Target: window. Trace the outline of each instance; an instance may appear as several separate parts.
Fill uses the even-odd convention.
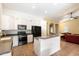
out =
[[[65,25],[64,28],[64,32],[69,32],[69,30],[68,26]]]

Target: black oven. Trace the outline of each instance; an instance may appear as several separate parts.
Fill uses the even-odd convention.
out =
[[[27,44],[27,40],[26,29],[26,25],[18,25],[18,37],[19,41],[18,39],[18,45],[22,45]]]

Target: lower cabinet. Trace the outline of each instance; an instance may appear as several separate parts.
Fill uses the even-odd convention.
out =
[[[18,45],[18,36],[14,36],[12,37],[13,41],[13,47],[19,46]]]
[[[32,34],[28,34],[27,37],[27,43],[29,43],[33,42],[33,35]]]

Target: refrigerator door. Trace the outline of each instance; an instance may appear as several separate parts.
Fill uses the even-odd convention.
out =
[[[42,36],[41,35],[41,26],[32,26],[32,33],[34,37]]]

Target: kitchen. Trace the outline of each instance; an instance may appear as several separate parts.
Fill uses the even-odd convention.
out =
[[[33,26],[30,26],[31,28],[29,30],[27,29],[28,28],[27,25],[24,24],[17,24],[17,30],[11,30],[11,29],[8,29],[8,30],[2,30],[4,34],[3,37],[11,37],[11,38],[13,42],[12,42],[12,47],[17,47],[17,46],[20,46],[25,44],[32,43],[34,42],[34,46],[36,46],[37,44],[36,44],[36,41],[34,42],[35,38],[34,37],[39,37],[40,36],[40,37],[43,36],[41,32],[42,32],[42,27],[37,25],[37,26],[34,25]],[[60,38],[58,38],[58,40],[56,42],[58,41],[59,42],[59,44],[58,43],[56,43],[57,44],[57,47],[58,47],[57,50],[55,49],[56,51],[52,52],[54,53],[60,49],[60,45],[59,45],[60,44],[60,41],[59,40],[60,40]],[[46,37],[46,40],[48,40],[47,42],[51,42],[51,41],[49,41],[49,40],[51,37],[49,39],[47,39],[47,37]],[[34,49],[34,51],[38,51],[36,49],[38,49],[36,48],[36,49]],[[39,54],[37,54],[38,52],[36,52],[37,55],[39,55]],[[49,46],[52,44],[49,44]],[[58,37],[58,35],[56,35]],[[49,54],[47,54],[48,56]],[[51,39],[51,40],[53,40]],[[15,23],[16,24],[16,23]],[[10,26],[10,25],[9,25]],[[5,28],[5,27],[4,28]],[[35,33],[36,32],[36,33]],[[53,37],[53,36],[52,36]],[[37,41],[38,42],[38,41]],[[44,41],[43,41],[44,42]],[[54,41],[53,41],[54,42]],[[40,42],[41,43],[41,42]],[[46,48],[45,48],[46,49]],[[48,49],[48,48],[47,48]]]
[[[6,8],[3,9],[2,7],[0,11],[2,12],[1,15],[0,23],[1,21],[0,25],[0,29],[3,34],[1,36],[1,40],[5,40],[9,39],[7,40],[11,39],[12,41],[12,43],[8,43],[12,45],[8,46],[12,48],[9,48],[10,55],[11,55],[11,51],[14,46],[14,48],[20,46],[27,44],[26,45],[30,43],[34,43],[32,42],[37,43],[35,42],[34,41],[35,38],[33,37],[36,37],[41,36],[39,37],[44,36],[46,36],[47,35],[46,28],[50,29],[47,27],[47,21],[42,17],[40,17],[30,14],[15,10]],[[55,42],[59,42],[57,46],[58,47],[60,46],[60,38],[57,38],[59,39]],[[49,41],[50,43],[51,39],[50,42],[49,40],[51,37],[48,39],[46,40]],[[49,46],[47,49],[51,49],[53,48],[49,48]],[[4,47],[6,46],[7,49],[6,43]],[[36,46],[37,44],[33,45]],[[35,51],[37,49],[36,47]],[[56,49],[58,49],[57,52],[59,49],[59,48]],[[49,52],[51,50],[47,51]],[[37,51],[36,55],[38,53]],[[1,45],[3,46],[2,43]],[[31,48],[32,49],[35,47]],[[38,41],[36,42],[38,43]],[[49,43],[48,45],[50,45]],[[2,53],[2,50],[1,51]]]
[[[3,38],[4,37],[11,37],[13,40],[13,47],[14,47],[25,44],[30,43],[32,43],[34,41],[33,38],[39,36],[41,36],[41,27],[39,26],[32,26],[32,30],[28,30],[26,29],[26,25],[18,25],[18,30],[2,30],[2,34],[3,33],[1,37]],[[37,34],[37,32],[38,32],[38,33]]]
[[[33,35],[32,35],[32,31],[31,31],[32,26],[40,26],[40,23],[39,23],[41,21],[37,20],[38,18],[36,18],[30,15],[29,15],[30,17],[29,17],[28,16],[26,17],[26,14],[24,15],[24,14],[21,14],[21,12],[19,12],[20,14],[18,15],[18,12],[17,15],[15,16],[15,14],[13,15],[13,13],[10,15],[10,12],[8,12],[8,14],[5,14],[6,13],[2,14],[2,19],[1,19],[1,23],[0,24],[1,24],[0,28],[1,28],[1,31],[3,31],[4,32],[3,35],[4,37],[3,38],[1,38],[1,40],[5,40],[5,37],[6,39],[13,39],[13,47],[15,47],[21,45],[22,43],[20,43],[20,44],[18,43],[20,41],[18,40],[19,38],[18,38],[18,31],[24,31],[24,32],[27,32],[26,34],[22,36],[22,35],[19,35],[21,37],[25,36],[26,38],[25,39],[27,39],[28,38],[28,40],[26,40],[27,45],[29,43],[33,42]],[[24,25],[26,27],[26,30],[18,30],[18,25]],[[23,15],[22,17],[21,15]],[[32,21],[31,19],[33,19]],[[34,22],[33,20],[35,20]],[[5,33],[5,32],[7,32]],[[9,34],[7,35],[7,34]],[[13,12],[13,11],[12,11]],[[23,17],[24,16],[24,17]],[[11,35],[12,34],[12,35]],[[30,39],[29,39],[30,38]]]
[[[2,41],[8,41],[8,40],[11,40],[12,44],[8,44],[11,45],[11,49],[16,47],[32,43],[34,42],[34,37],[38,37],[38,36],[41,36],[41,27],[40,26],[32,26],[32,30],[23,30],[26,29],[26,25],[18,25],[18,30],[3,30],[0,32],[1,33],[1,36],[0,36],[1,38],[0,38],[0,41],[1,43],[0,43],[0,46],[1,46],[0,49],[1,52],[0,53],[1,55],[7,53],[7,52],[4,51],[7,50],[8,46],[6,43],[8,42],[2,43]],[[1,49],[3,49],[3,51],[4,53],[2,53]],[[5,46],[7,47],[6,49]],[[38,30],[40,30],[39,32]],[[10,45],[9,48],[10,48]],[[2,46],[4,46],[2,47]],[[2,32],[2,33],[1,32]],[[38,33],[37,32],[38,32]],[[9,42],[10,43],[10,42]],[[5,45],[6,44],[6,45]],[[2,47],[2,48],[1,47]],[[4,48],[3,47],[4,47]],[[11,52],[12,53],[12,52]],[[10,55],[10,54],[9,54]],[[12,55],[12,54],[11,55]]]
[[[30,15],[17,11],[7,9],[9,10],[5,9],[2,9],[5,11],[2,13],[1,24],[1,30],[4,31],[4,36],[7,34],[17,34],[18,31],[23,31],[27,32],[28,36],[27,34],[27,39],[30,35],[32,37],[30,41],[32,42],[33,41],[33,37],[31,29],[32,29],[32,26],[41,26],[40,23],[41,22],[40,19],[31,15]],[[18,40],[15,39],[18,39],[17,35],[13,35],[15,36],[11,37],[15,40],[14,41],[12,41],[16,43],[12,45],[14,46],[17,46],[18,44]],[[19,30],[18,25],[22,25],[26,28],[25,29]],[[34,21],[33,22],[33,20],[34,20]],[[6,32],[6,33],[5,34],[5,32]],[[29,43],[29,40],[28,41]]]

